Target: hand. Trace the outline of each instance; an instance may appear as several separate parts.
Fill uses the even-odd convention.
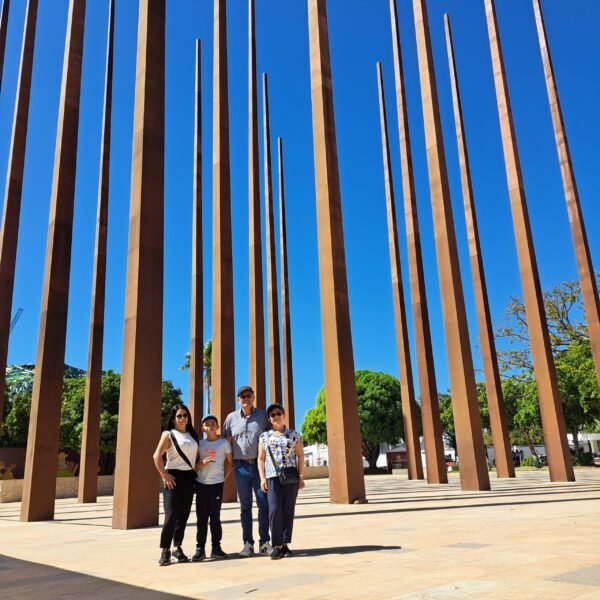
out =
[[[165,489],[173,489],[176,485],[175,479],[171,474],[167,473],[166,473],[162,475],[163,486],[164,484]]]
[[[268,489],[268,485],[266,479],[261,479],[261,488],[263,492],[267,493]]]
[[[203,457],[202,464],[205,466],[211,463],[212,462],[214,462],[214,457],[210,455]]]
[[[301,477],[299,481],[299,489],[303,489],[305,487],[305,483],[303,478]]]

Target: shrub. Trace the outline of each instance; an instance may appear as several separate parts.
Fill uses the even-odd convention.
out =
[[[587,452],[579,450],[572,453],[572,461],[574,466],[594,466],[593,455],[591,452]]]

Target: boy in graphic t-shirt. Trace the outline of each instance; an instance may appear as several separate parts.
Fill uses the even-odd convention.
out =
[[[197,515],[197,546],[192,561],[200,561],[206,558],[205,549],[209,520],[210,524],[212,548],[211,553],[211,558],[225,558],[229,556],[221,549],[222,529],[220,515],[224,482],[231,472],[232,464],[232,451],[229,441],[218,436],[219,425],[217,417],[213,415],[206,415],[202,421],[202,431],[206,434],[206,438],[199,441],[200,453],[200,460],[198,464],[197,477],[196,511]]]

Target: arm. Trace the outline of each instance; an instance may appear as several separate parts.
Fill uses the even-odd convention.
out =
[[[232,457],[232,453],[230,452],[225,455],[224,472],[224,480],[225,482],[230,475],[231,475],[233,462]]]
[[[304,454],[302,441],[298,440],[295,445],[295,452],[297,460],[297,466],[300,476],[299,489],[303,489],[305,486],[303,470],[304,472]]]
[[[154,464],[162,479],[164,487],[167,489],[173,489],[175,486],[175,478],[167,472],[164,467],[162,458],[164,454],[170,446],[171,442],[169,432],[165,430],[162,434],[156,449],[153,455]]]
[[[258,453],[258,458],[257,465],[260,477],[261,485],[261,489],[265,492],[267,492],[267,482],[265,474],[265,457],[266,459],[265,451],[262,445],[263,444],[259,444]]]

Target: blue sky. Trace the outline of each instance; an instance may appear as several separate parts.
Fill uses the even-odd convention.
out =
[[[409,305],[388,1],[384,0],[328,0],[328,17],[355,367],[398,373],[387,240],[375,62],[383,62],[406,301]],[[293,359],[298,426],[323,383],[306,0],[256,0],[258,74],[268,71],[273,156],[277,135],[284,140]],[[456,148],[442,15],[450,13],[484,259],[493,317],[497,323],[510,296],[521,294],[493,85],[483,1],[428,0],[429,15],[457,237],[475,364],[480,365]],[[165,174],[165,277],[163,375],[182,388],[187,402],[189,374],[178,369],[189,346],[194,97],[194,39],[202,39],[204,191],[205,338],[210,338],[211,292],[212,2],[208,0],[167,0]],[[531,3],[497,0],[497,11],[534,238],[543,288],[577,276]],[[20,306],[24,312],[10,339],[9,363],[33,362],[36,348],[68,0],[40,0],[39,6],[13,312]],[[599,257],[600,190],[599,165],[600,45],[598,0],[541,0],[593,259]],[[87,0],[66,363],[86,368],[99,158],[108,0]],[[105,346],[104,369],[121,370],[137,19],[137,1],[117,0]],[[248,375],[247,124],[247,2],[228,0],[228,30],[235,314],[236,384],[246,383]],[[438,389],[446,392],[448,379],[429,196],[411,1],[398,0],[414,167]],[[0,106],[0,183],[4,190],[25,0],[12,0]],[[408,309],[412,350],[412,319]]]

